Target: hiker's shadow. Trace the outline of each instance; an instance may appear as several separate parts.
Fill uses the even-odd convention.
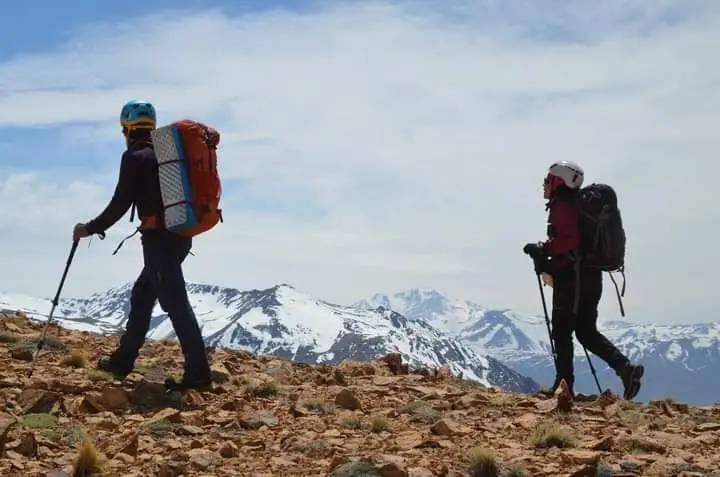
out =
[[[174,408],[180,410],[188,409],[188,405],[182,392],[178,391],[167,392],[165,385],[165,381],[173,376],[160,368],[138,366],[133,372],[137,374],[131,378],[130,382],[124,383],[130,388],[129,395],[131,411],[143,414],[167,408]]]
[[[141,413],[145,413],[170,407],[182,410],[185,406],[183,395],[180,391],[167,392],[165,388],[164,381],[154,381],[142,379],[135,382],[129,394],[131,410]]]

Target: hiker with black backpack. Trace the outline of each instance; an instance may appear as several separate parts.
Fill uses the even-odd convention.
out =
[[[152,104],[145,101],[132,101],[123,106],[120,121],[127,145],[127,150],[122,157],[118,182],[112,199],[103,212],[91,222],[76,224],[73,234],[74,240],[101,233],[116,223],[131,207],[136,208],[141,221],[141,226],[144,267],[133,287],[126,329],[116,350],[108,357],[101,358],[98,363],[99,369],[124,377],[131,372],[147,334],[156,300],[169,317],[185,357],[184,374],[180,382],[170,378],[164,384],[169,391],[193,388],[204,388],[211,385],[211,374],[206,349],[196,317],[188,298],[181,264],[191,250],[192,239],[167,229],[157,217],[168,216],[161,191],[158,162],[152,139],[153,132],[156,128],[156,113]]]
[[[572,392],[574,382],[573,365],[573,331],[582,346],[604,360],[622,380],[625,399],[632,400],[639,391],[644,370],[643,365],[633,365],[597,328],[598,306],[602,293],[602,271],[622,270],[624,263],[625,237],[614,191],[608,186],[594,184],[583,189],[584,172],[577,164],[567,161],[560,161],[551,165],[544,181],[544,198],[548,200],[546,208],[549,212],[546,242],[526,244],[523,251],[533,259],[536,273],[550,275],[553,289],[551,339],[555,354],[556,378],[552,388],[553,393],[564,379]]]

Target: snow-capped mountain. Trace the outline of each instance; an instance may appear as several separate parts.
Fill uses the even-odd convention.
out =
[[[371,299],[360,301],[357,305],[371,308],[378,305],[388,307],[416,321],[427,321],[479,353],[491,355],[522,374],[529,376],[543,385],[550,385],[555,377],[548,337],[548,331],[544,317],[521,315],[508,310],[489,310],[467,301],[455,300],[433,290],[411,290],[390,295],[376,294]],[[703,324],[669,325],[637,324],[619,321],[600,322],[599,329],[633,361],[645,364],[646,371],[638,401],[670,397],[692,403],[710,403],[720,401],[720,381],[716,380],[720,372],[720,322]],[[576,340],[575,347],[576,390],[582,392],[595,392],[596,388],[583,349]],[[619,379],[602,361],[591,354],[601,385],[618,391],[622,388]]]
[[[399,352],[412,367],[431,367],[448,366],[454,373],[479,382],[521,392],[529,392],[537,389],[537,384],[490,357],[476,352],[424,321],[412,320],[388,308],[378,307],[371,309],[335,305],[314,298],[287,285],[281,285],[265,290],[242,291],[214,286],[188,284],[188,294],[208,345],[241,349],[262,354],[271,354],[311,363],[338,363],[344,359],[367,360],[379,358],[390,352]],[[83,299],[62,299],[54,315],[61,324],[69,328],[106,333],[121,333],[129,309],[131,284]],[[11,294],[0,294],[0,309],[21,310],[38,319],[44,319],[51,306],[50,301]],[[170,320],[160,307],[155,307],[148,337],[156,339],[175,337]]]
[[[467,326],[483,316],[488,310],[478,305],[465,301],[451,300],[446,296],[434,290],[423,290],[413,289],[390,296],[377,294],[368,300],[362,300],[354,305],[358,307],[369,309],[380,307],[391,309],[409,318],[425,321],[442,330],[451,334],[458,333]]]

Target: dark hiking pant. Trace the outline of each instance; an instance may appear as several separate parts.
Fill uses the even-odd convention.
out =
[[[554,281],[552,320],[552,334],[557,355],[556,372],[556,384],[563,378],[572,387],[574,381],[573,368],[573,340],[572,335],[574,331],[579,342],[589,351],[601,358],[616,372],[629,363],[628,359],[603,335],[597,330],[598,306],[602,293],[602,272],[597,270],[583,270],[580,275],[579,297],[577,313],[574,312],[577,284],[575,271],[571,269],[554,274]]]
[[[111,361],[117,369],[127,372],[132,370],[148,331],[154,306],[157,300],[169,317],[184,354],[186,378],[202,378],[209,377],[210,371],[204,342],[194,313],[188,299],[181,265],[191,249],[191,239],[165,231],[148,231],[143,234],[142,239],[144,267],[133,288],[128,319],[125,332],[116,351],[111,355]]]

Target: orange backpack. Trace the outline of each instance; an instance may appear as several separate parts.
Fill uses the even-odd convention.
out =
[[[158,164],[159,180],[163,205],[162,223],[158,224],[166,229],[187,237],[192,237],[213,228],[217,223],[222,221],[222,213],[219,205],[222,189],[217,167],[217,155],[216,151],[220,138],[219,132],[213,128],[192,120],[181,120],[151,132],[153,145]]]

